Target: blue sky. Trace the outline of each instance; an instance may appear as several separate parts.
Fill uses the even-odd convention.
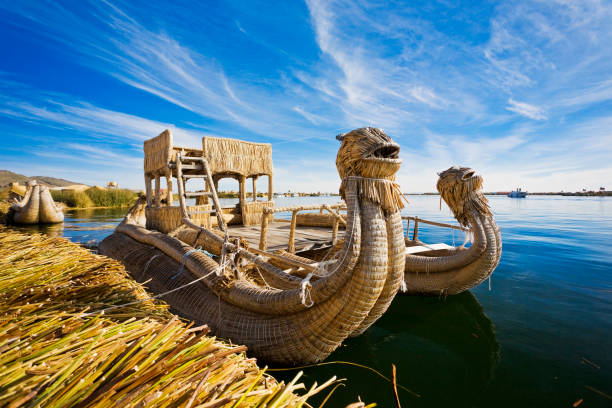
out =
[[[338,143],[333,136],[363,125],[381,127],[400,144],[403,165],[398,178],[404,192],[434,191],[437,172],[455,164],[470,166],[485,176],[485,190],[507,190],[519,185],[530,191],[573,190],[612,185],[612,3],[595,1],[423,2],[379,1],[288,1],[275,3],[264,1],[183,1],[165,2],[0,0],[0,127],[0,167],[29,175],[50,175],[97,185],[114,179],[125,187],[142,188],[142,141],[170,127],[178,144],[200,147],[203,134],[273,143],[276,191],[335,191],[340,184],[334,164]]]

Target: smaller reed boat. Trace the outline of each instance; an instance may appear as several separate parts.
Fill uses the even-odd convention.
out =
[[[47,186],[38,185],[37,181],[33,180],[26,183],[26,190],[22,199],[18,201],[14,199],[11,208],[12,216],[11,221],[16,224],[34,224],[57,223],[63,222],[64,215],[60,207],[56,205],[51,195]]]
[[[498,264],[501,256],[502,244],[500,231],[489,208],[487,200],[482,190],[482,177],[475,174],[473,169],[465,167],[452,167],[440,173],[437,188],[441,196],[453,213],[460,226],[424,220],[417,217],[401,217],[407,221],[406,235],[405,292],[412,294],[445,295],[456,294],[476,286],[491,276]],[[466,241],[462,246],[454,247],[443,243],[427,244],[419,240],[418,231],[420,223],[458,230],[466,233]],[[409,238],[410,222],[414,222],[412,239]],[[465,247],[467,241],[471,241],[471,246]]]

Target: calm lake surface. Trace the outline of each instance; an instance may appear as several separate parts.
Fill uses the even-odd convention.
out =
[[[598,393],[612,394],[612,198],[539,196],[517,199],[491,195],[489,200],[502,234],[503,252],[501,261],[490,282],[462,294],[445,298],[397,296],[387,313],[362,336],[349,340],[325,361],[347,361],[366,365],[390,377],[392,363],[396,364],[398,383],[420,395],[420,398],[400,388],[399,395],[404,407],[443,407],[570,406],[580,399],[584,400],[580,407],[612,407],[612,400]],[[344,387],[338,388],[326,406],[342,407],[359,397],[366,402],[377,402],[380,407],[395,407],[391,384],[366,369],[347,365],[334,364],[304,369],[307,386],[316,381],[320,383],[334,375],[347,379]],[[45,232],[81,243],[94,244],[109,234],[125,213],[126,209],[69,211],[64,224],[45,228]],[[445,204],[440,211],[439,196],[408,196],[410,204],[404,213],[432,220],[455,223]],[[429,243],[444,242],[450,244],[463,242],[463,234],[421,224],[418,237]],[[276,198],[276,206],[338,202],[338,197]],[[272,372],[278,378],[291,378],[297,371]]]

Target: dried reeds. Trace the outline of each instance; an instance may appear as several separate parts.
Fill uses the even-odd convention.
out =
[[[470,168],[454,166],[444,171],[439,173],[439,178],[437,184],[437,189],[444,200],[451,210],[459,223],[464,226],[469,226],[469,213],[474,210],[479,214],[491,216],[487,200],[482,191],[482,185],[483,181],[482,176],[478,175]]]
[[[214,174],[239,174],[248,177],[255,175],[273,175],[272,154],[272,149],[270,144],[249,142],[233,139],[210,137],[207,136],[202,139],[204,156],[208,159],[211,170]]]
[[[207,336],[207,326],[193,327],[172,316],[165,303],[150,300],[143,287],[129,278],[120,263],[94,254],[66,240],[38,235],[27,235],[4,228],[0,230],[0,352],[0,406],[58,407],[63,406],[98,407],[149,407],[153,406],[176,407],[303,407],[307,398],[331,383],[333,379],[321,386],[313,385],[302,397],[294,393],[305,385],[296,383],[300,375],[287,384],[278,383],[244,355],[245,347],[229,345]],[[102,309],[136,301],[140,303],[96,313]]]

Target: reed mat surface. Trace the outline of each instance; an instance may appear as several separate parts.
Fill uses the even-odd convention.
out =
[[[144,288],[129,277],[120,263],[92,253],[64,239],[20,233],[0,226],[0,407],[212,407],[292,407],[309,406],[305,400],[335,382],[334,378],[320,386],[315,383],[301,395],[296,394],[296,390],[305,390],[305,385],[298,383],[301,373],[288,383],[279,383],[257,366],[255,360],[245,357],[246,347],[227,344],[207,335],[208,327],[193,327],[172,315],[164,302],[150,300]],[[106,309],[136,301],[140,302],[129,306]]]

